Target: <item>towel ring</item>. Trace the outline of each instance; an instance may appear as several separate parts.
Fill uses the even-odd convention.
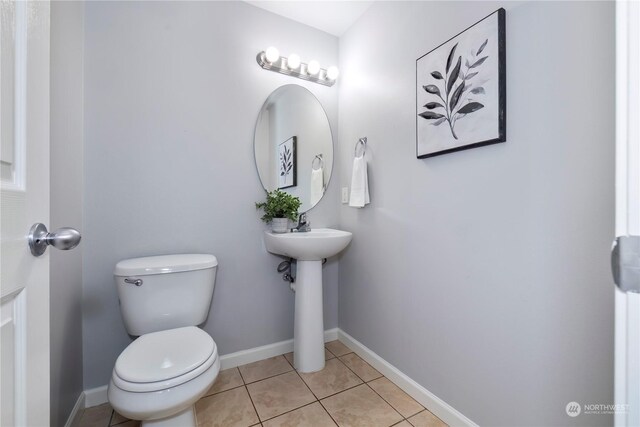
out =
[[[323,155],[321,154],[317,154],[312,161],[312,169],[317,170],[324,167]],[[314,168],[316,159],[317,161],[318,159],[319,163],[318,168]]]
[[[354,156],[358,157],[357,153],[358,151],[358,147],[361,146],[362,146],[362,154],[363,156],[366,152],[367,141],[367,137],[363,137],[359,139],[354,148]]]

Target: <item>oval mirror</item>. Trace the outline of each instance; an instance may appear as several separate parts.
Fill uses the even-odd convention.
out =
[[[316,205],[322,197],[330,179],[333,165],[333,140],[327,115],[317,98],[308,90],[301,86],[291,84],[280,87],[270,94],[263,106],[258,117],[254,137],[254,150],[257,169],[263,187],[268,191],[279,189],[300,198],[301,203],[300,213],[308,211]]]

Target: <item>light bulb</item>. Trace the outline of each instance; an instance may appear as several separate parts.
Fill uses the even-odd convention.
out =
[[[318,61],[314,60],[311,60],[308,65],[307,67],[307,71],[309,75],[317,75],[320,70],[320,66]]]
[[[301,61],[299,55],[293,53],[289,55],[287,62],[288,67],[293,70],[294,69],[298,69],[296,68],[300,67]]]
[[[268,47],[265,52],[265,58],[269,63],[273,63],[279,60],[280,56],[279,55],[279,51],[274,47]]]
[[[334,80],[338,77],[339,73],[338,68],[334,66],[328,67],[326,75],[329,80]]]

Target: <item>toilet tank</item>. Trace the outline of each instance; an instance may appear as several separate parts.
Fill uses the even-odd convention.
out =
[[[215,256],[206,254],[179,254],[129,259],[117,262],[114,273],[121,311],[128,334],[137,336],[153,332],[187,326],[196,326],[204,323],[208,314],[214,289],[217,260]]]

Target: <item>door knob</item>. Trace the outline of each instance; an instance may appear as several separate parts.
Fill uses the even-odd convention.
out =
[[[620,236],[614,239],[611,256],[611,262],[614,282],[622,292],[640,293],[640,236]]]
[[[80,232],[73,228],[65,227],[59,229],[52,233],[49,233],[45,225],[41,223],[36,223],[31,228],[29,232],[28,239],[29,248],[34,256],[38,257],[45,253],[47,247],[51,246],[61,250],[69,250],[74,248],[80,243],[81,237]]]

